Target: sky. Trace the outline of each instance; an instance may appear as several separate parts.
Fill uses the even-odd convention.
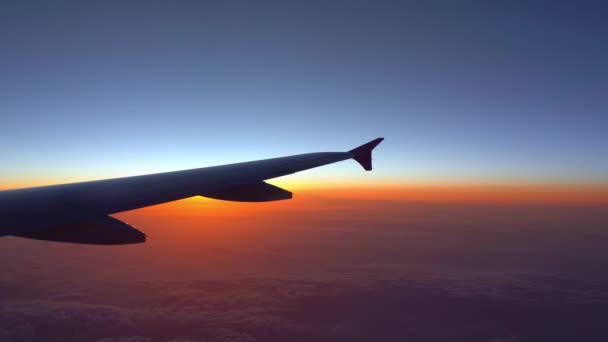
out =
[[[317,151],[345,151],[379,136],[387,138],[375,155],[375,172],[365,174],[351,161],[292,176],[289,182],[308,185],[342,182],[350,184],[516,184],[605,186],[608,182],[607,88],[608,60],[606,9],[601,2],[568,4],[552,1],[518,2],[387,2],[365,1],[248,2],[196,1],[155,2],[121,1],[99,2],[63,1],[51,2],[7,1],[0,12],[0,183],[5,187],[97,179],[183,169]]]

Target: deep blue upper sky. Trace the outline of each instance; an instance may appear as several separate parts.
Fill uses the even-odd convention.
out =
[[[387,138],[376,153],[377,180],[473,182],[608,182],[608,38],[607,10],[602,2],[561,5],[556,1],[502,2],[453,2],[310,1],[246,2],[166,1],[162,3],[147,1],[44,1],[8,1],[0,6],[0,183],[73,178],[96,178],[171,170],[323,150],[346,150],[379,136]],[[331,175],[355,180],[366,175],[353,164],[344,164],[322,172],[312,171],[307,177]]]

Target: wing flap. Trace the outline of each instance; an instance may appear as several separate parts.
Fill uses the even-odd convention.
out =
[[[24,233],[16,234],[14,236],[25,238],[48,241],[101,245],[119,245],[141,243],[146,242],[146,235],[128,224],[109,216],[63,225],[47,229]]]
[[[231,187],[217,191],[200,194],[201,196],[220,200],[244,202],[261,202],[291,199],[292,197],[292,193],[286,190],[264,182],[249,184]]]

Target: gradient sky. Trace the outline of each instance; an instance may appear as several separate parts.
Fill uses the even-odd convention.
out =
[[[7,185],[103,178],[181,169],[315,151],[347,150],[381,135],[387,139],[376,152],[376,173],[366,174],[353,163],[343,163],[292,177],[294,182],[312,183],[337,178],[350,182],[513,183],[608,184],[608,97],[608,55],[606,13],[604,3],[560,5],[554,1],[492,3],[482,1],[451,4],[440,2],[313,1],[261,3],[182,1],[39,2],[7,1],[0,7],[0,183]]]

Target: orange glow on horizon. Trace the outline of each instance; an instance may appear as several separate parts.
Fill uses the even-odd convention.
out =
[[[271,180],[270,183],[286,189],[292,191],[295,197],[314,197],[337,198],[355,200],[410,201],[419,202],[448,203],[535,204],[608,205],[608,185],[556,185],[512,184],[508,185],[500,184],[391,184],[384,183],[374,184],[345,184],[340,186],[321,184],[290,183],[282,180]],[[224,207],[228,202],[196,197],[181,202],[209,207]],[[0,184],[0,190],[14,189],[24,187],[39,186],[44,184]]]
[[[564,204],[587,205],[608,205],[608,185],[546,185],[524,184],[396,184],[371,184],[342,186],[338,187],[307,185],[302,184],[291,186],[286,183],[275,182],[276,185],[293,191],[296,197],[298,192],[320,196],[335,198],[370,200],[406,201],[446,203],[531,204]]]

